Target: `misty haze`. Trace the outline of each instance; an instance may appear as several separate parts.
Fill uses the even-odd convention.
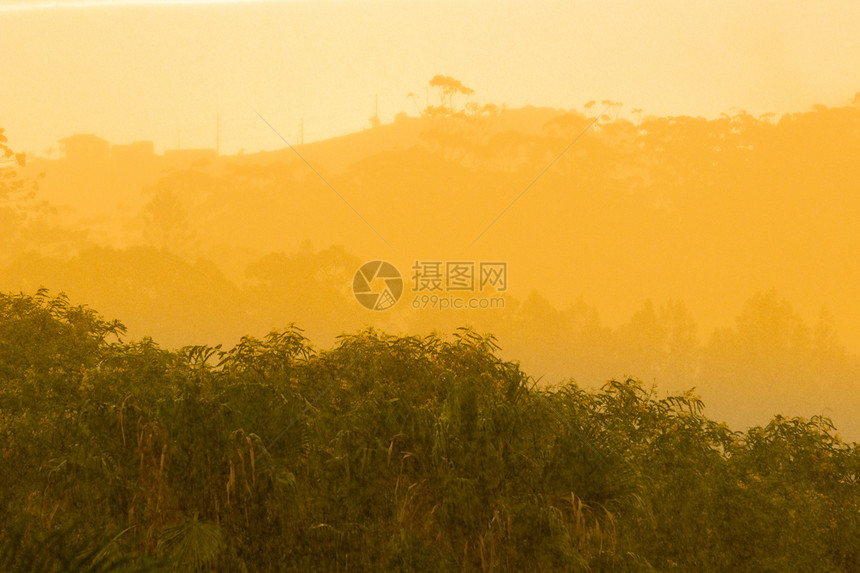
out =
[[[773,16],[787,34],[806,18],[820,25],[776,67],[769,49],[777,35],[725,19],[699,43],[689,35],[711,12],[680,9],[665,25],[642,15],[648,28],[696,48],[676,58],[689,71],[713,58],[715,86],[696,114],[692,98],[657,111],[602,96],[614,78],[593,71],[594,94],[563,79],[544,99],[523,79],[532,47],[517,51],[548,17],[575,23],[570,5],[501,3],[485,16],[512,35],[495,73],[476,51],[482,37],[495,47],[502,40],[480,22],[478,3],[434,2],[408,9],[385,2],[114,3],[13,2],[0,9],[5,47],[39,24],[44,43],[22,52],[0,101],[0,382],[0,569],[11,571],[860,571],[860,296],[860,225],[860,77],[831,83],[775,98],[780,86],[811,83],[806,58],[835,16],[788,8]],[[458,43],[475,59],[455,62],[403,33],[401,23],[421,21],[443,36],[446,6],[457,16],[452,31],[473,23],[474,38],[437,40],[444,55]],[[378,84],[332,75],[326,91],[315,85],[314,61],[333,75],[348,58],[380,66]],[[727,78],[712,46],[746,35],[742,78]],[[240,97],[253,82],[237,61],[266,77],[284,67],[287,106],[269,92]],[[65,40],[93,66],[40,78]],[[29,84],[47,91],[54,81],[71,92],[55,101],[56,131],[43,101],[23,97]],[[825,53],[855,42],[844,29],[860,15],[848,5]],[[349,19],[367,23],[359,3],[383,17],[358,42]],[[181,34],[157,47],[130,26],[138,17],[142,29]],[[611,36],[571,40],[595,53],[622,40]],[[687,95],[706,88],[706,80],[691,70],[677,85]],[[144,83],[139,115],[115,106]],[[399,68],[397,50],[428,57],[406,72]],[[736,105],[758,81],[764,95],[746,110]],[[487,89],[513,75],[510,102]],[[269,48],[276,20],[293,35]],[[229,54],[205,37],[204,28],[235,46]],[[622,95],[636,69],[624,52]],[[541,46],[553,55],[563,40],[548,32]],[[62,17],[81,24],[77,32],[54,31]],[[157,66],[172,50],[189,58]],[[633,4],[618,28],[632,31]]]

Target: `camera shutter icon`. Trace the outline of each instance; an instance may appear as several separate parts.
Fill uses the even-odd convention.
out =
[[[394,306],[402,296],[403,290],[403,279],[397,268],[389,262],[377,260],[363,264],[356,272],[353,281],[353,292],[356,299],[361,305],[370,310],[379,311],[386,310]]]

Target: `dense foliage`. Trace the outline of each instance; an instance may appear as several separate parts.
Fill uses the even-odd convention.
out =
[[[123,342],[124,326],[41,290],[36,296],[0,294],[0,569],[7,571],[687,571],[858,571],[860,562],[860,447],[842,442],[826,418],[775,420],[741,434],[704,417],[700,400],[691,393],[660,397],[635,380],[611,381],[594,393],[570,383],[555,389],[541,388],[514,364],[500,360],[493,339],[462,328],[450,339],[388,336],[373,330],[343,336],[332,350],[314,350],[296,327],[273,332],[263,339],[243,338],[232,350],[202,346],[167,352],[151,340]]]

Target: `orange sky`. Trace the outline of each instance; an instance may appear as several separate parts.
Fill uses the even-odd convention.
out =
[[[159,150],[175,147],[180,136],[182,147],[214,147],[216,114],[220,112],[223,153],[275,148],[283,145],[252,111],[257,108],[289,141],[297,141],[302,119],[306,141],[368,127],[377,94],[382,121],[390,121],[398,111],[416,112],[409,91],[423,96],[425,83],[435,74],[452,75],[474,89],[476,101],[578,108],[591,99],[613,99],[654,114],[715,116],[724,111],[743,109],[756,113],[804,110],[815,104],[840,105],[849,101],[860,88],[860,3],[852,0],[808,4],[762,1],[706,3],[668,2],[546,2],[358,1],[168,2],[164,0],[63,0],[41,1],[3,0],[0,4],[0,51],[5,55],[0,100],[0,121],[14,147],[44,155],[61,136],[90,131],[117,143],[150,138]]]

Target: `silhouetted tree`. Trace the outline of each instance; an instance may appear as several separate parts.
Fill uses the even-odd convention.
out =
[[[455,99],[458,94],[467,96],[473,94],[474,90],[463,85],[461,81],[448,76],[436,75],[429,81],[429,86],[437,91],[440,103],[440,107],[447,109],[450,113],[454,113]]]
[[[180,251],[188,247],[194,237],[193,233],[190,229],[188,213],[177,196],[170,189],[158,189],[153,198],[144,208],[144,214],[146,226],[144,233],[147,239],[154,244],[166,250]]]

